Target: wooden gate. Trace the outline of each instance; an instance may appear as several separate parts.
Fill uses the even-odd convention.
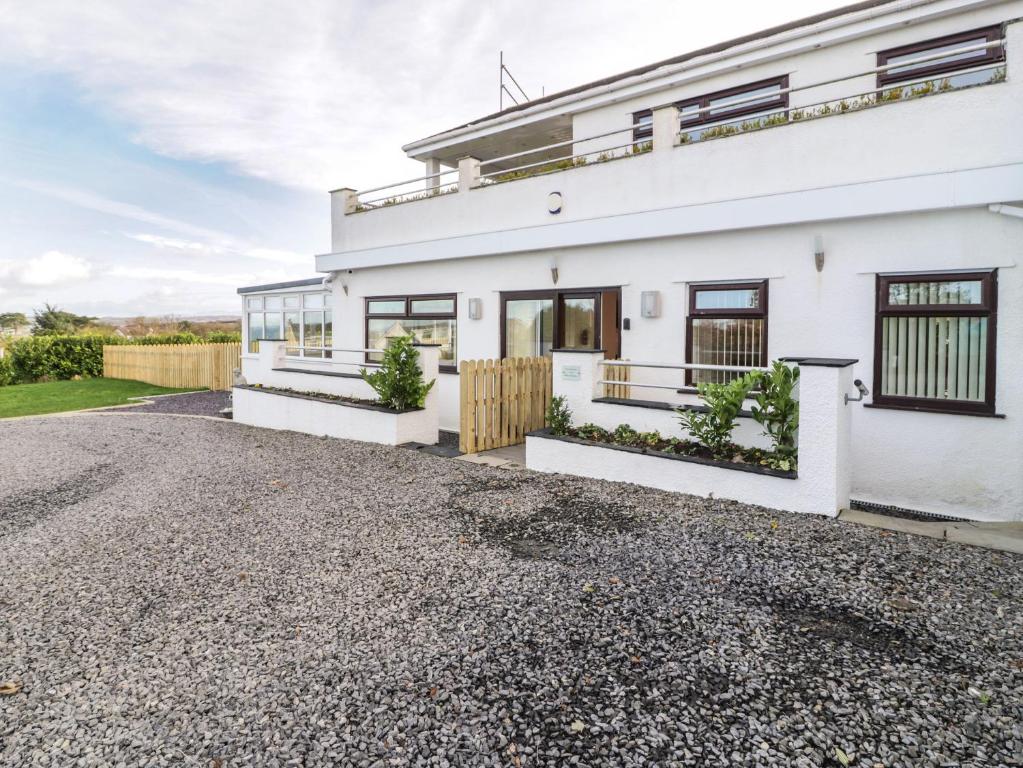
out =
[[[462,361],[460,369],[460,450],[465,453],[473,453],[525,442],[525,433],[545,426],[546,411],[551,399],[552,389],[552,367],[550,357]]]

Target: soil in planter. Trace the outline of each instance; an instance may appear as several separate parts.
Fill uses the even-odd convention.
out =
[[[249,388],[265,392],[300,396],[312,399],[332,402],[347,403],[359,405],[367,405],[383,409],[387,409],[377,400],[373,399],[336,395],[318,392],[295,390],[288,388],[268,387],[258,384],[253,385],[249,385]]]
[[[745,447],[732,443],[727,456],[717,456],[699,442],[675,438],[665,438],[657,433],[639,433],[632,430],[623,431],[621,427],[612,431],[591,425],[569,428],[566,434],[572,437],[598,443],[630,447],[665,453],[699,458],[714,461],[779,469],[771,460],[774,455],[769,451],[759,448]],[[795,464],[790,468],[795,471]]]

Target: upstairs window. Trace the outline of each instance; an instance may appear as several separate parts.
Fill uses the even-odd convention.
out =
[[[653,132],[653,115],[652,110],[646,109],[633,114],[633,137],[634,141],[638,141],[652,138]]]
[[[456,328],[456,297],[452,294],[440,295],[371,297],[366,299],[366,348],[384,350],[392,337],[413,335],[418,344],[440,344],[440,365],[442,370],[454,371],[457,363]],[[369,353],[367,357],[369,362],[378,362],[383,356],[379,353]]]
[[[788,79],[787,75],[711,93],[678,102],[681,129],[689,133],[691,139],[698,140],[704,131],[699,127],[729,122],[741,117],[757,116],[761,117],[788,109]]]
[[[995,335],[997,292],[997,271],[988,272],[878,276],[875,352],[875,404],[954,412],[994,412],[995,380]]]
[[[877,87],[888,87],[902,83],[926,86],[929,80],[936,81],[935,87],[945,90],[983,83],[1004,75],[1004,48],[1000,43],[983,47],[987,43],[997,43],[1003,37],[1000,25],[976,30],[947,36],[879,52],[877,58],[877,66],[895,65],[877,75]],[[973,49],[968,51],[962,51],[963,47]],[[930,59],[926,61],[917,61],[922,58]]]
[[[686,362],[695,364],[760,367],[767,366],[767,280],[744,283],[693,284],[689,287],[689,310],[687,322],[687,339]],[[707,370],[687,370],[686,384],[693,385],[703,382],[724,383],[742,375],[738,372]]]
[[[700,127],[726,123],[736,118],[754,116],[761,117],[788,109],[788,75],[729,88],[676,102],[680,115],[680,127],[687,133],[690,140],[699,140],[702,133]],[[633,113],[633,140],[652,138],[652,110],[648,109]]]

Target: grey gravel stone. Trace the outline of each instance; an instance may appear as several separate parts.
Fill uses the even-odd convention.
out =
[[[172,416],[83,415],[0,424],[0,678],[23,682],[22,692],[0,699],[0,765],[107,766],[598,766],[837,766],[840,749],[854,766],[1023,766],[1023,557],[720,501],[674,495],[619,484],[494,469],[403,450]]]

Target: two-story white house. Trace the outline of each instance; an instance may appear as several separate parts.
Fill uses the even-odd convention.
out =
[[[985,520],[1023,520],[1023,165],[1023,0],[871,0],[752,34],[521,104],[402,147],[424,165],[423,177],[395,185],[333,191],[331,251],[315,257],[316,279],[242,289],[246,345],[263,338],[287,339],[296,358],[322,359],[333,348],[381,348],[390,334],[411,332],[424,342],[441,344],[441,427],[458,430],[458,361],[469,359],[549,355],[554,348],[597,349],[620,359],[758,365],[786,355],[855,358],[855,373],[871,392],[853,411],[852,498],[862,503]],[[677,404],[696,401],[694,384],[715,372],[657,373],[670,386],[655,396]]]

